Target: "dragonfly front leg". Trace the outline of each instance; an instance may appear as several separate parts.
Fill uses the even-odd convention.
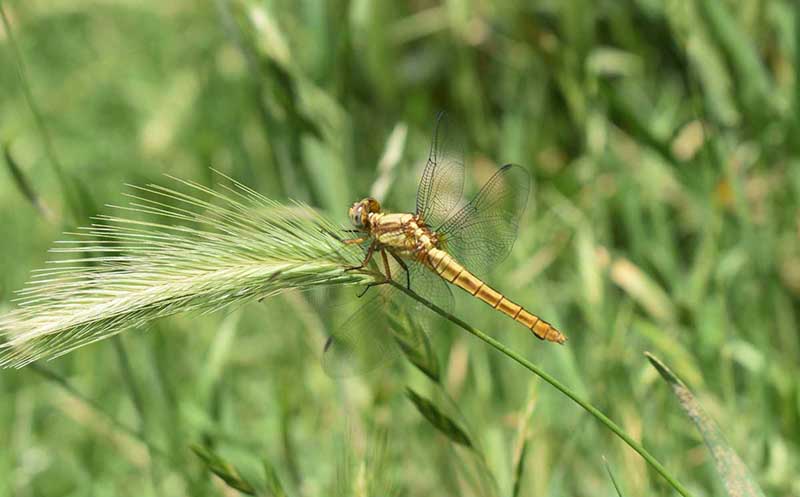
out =
[[[358,244],[362,243],[366,241],[371,237],[368,236],[364,236],[362,237],[351,239],[347,239],[341,240],[342,242],[343,243],[348,245],[353,244]]]
[[[377,243],[378,242],[374,241],[369,247],[366,254],[365,258],[361,264],[356,266],[352,266],[345,268],[345,271],[358,270],[365,268],[370,262],[375,251],[377,247]],[[369,238],[364,236],[363,238],[350,240],[344,240],[344,243],[349,244],[354,244],[361,243]]]
[[[368,236],[363,237],[350,240],[344,239],[334,232],[324,227],[320,227],[319,230],[320,232],[328,235],[334,238],[340,242],[347,244],[360,243],[367,240]],[[344,229],[340,231],[351,233],[363,233],[363,230],[351,229]]]

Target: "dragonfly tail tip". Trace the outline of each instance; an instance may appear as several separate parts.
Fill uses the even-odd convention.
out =
[[[547,340],[563,345],[568,339],[565,335],[555,328],[551,327],[550,332],[548,335]]]

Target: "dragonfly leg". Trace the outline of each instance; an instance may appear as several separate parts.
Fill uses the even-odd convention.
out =
[[[384,266],[385,271],[385,275],[388,280],[391,280],[392,278],[391,272],[385,248],[380,250]]]
[[[345,271],[364,269],[370,262],[375,250],[377,245],[374,241],[369,247],[365,258],[361,264],[357,266],[353,266],[345,268]],[[360,242],[356,242],[348,240],[344,240],[345,243],[351,242],[352,243],[362,243]],[[364,238],[362,241],[367,240]]]
[[[371,287],[387,284],[391,281],[387,279],[383,281],[368,283],[365,287],[357,296],[359,298],[363,297]]]
[[[330,236],[341,242],[345,241],[338,235],[330,230],[323,227],[318,228],[320,232]]]
[[[394,259],[402,268],[405,271],[407,283],[407,287],[410,291],[411,288],[410,279],[410,274],[409,269],[406,263],[398,256],[393,252],[389,251],[390,254]]]
[[[388,262],[385,249],[380,249],[380,251],[386,273],[383,281],[368,283],[363,290],[356,296],[360,298],[363,297],[370,288],[381,285],[391,283],[391,271]],[[370,251],[367,253],[370,258],[375,249],[375,243],[370,247]],[[369,261],[367,260],[365,264]]]
[[[353,240],[348,240],[344,239],[334,232],[324,227],[320,227],[319,230],[320,232],[328,235],[343,243],[347,244],[356,243],[360,243],[366,241],[367,237],[358,238]],[[363,233],[363,230],[353,229],[343,229],[342,232],[351,233]]]
[[[359,244],[369,239],[369,236],[363,236],[365,237],[361,237],[352,239],[346,239],[342,240],[343,243],[348,245],[353,244]]]

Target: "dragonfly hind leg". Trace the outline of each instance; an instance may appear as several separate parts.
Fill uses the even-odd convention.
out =
[[[392,274],[387,255],[386,256],[387,250],[384,248],[380,249],[381,257],[384,265],[385,275],[384,273],[385,279],[384,281],[370,283],[365,286],[364,290],[357,295],[359,298],[366,294],[367,291],[372,287],[390,283],[392,279]],[[408,275],[407,268],[404,263],[398,261],[405,270]],[[390,251],[389,252],[397,261],[397,256]]]
[[[385,249],[381,249],[381,256],[383,261],[385,273],[387,280],[391,280],[392,278],[391,271]]]
[[[384,267],[386,272],[384,281],[368,283],[365,287],[357,296],[359,298],[363,297],[371,287],[378,286],[389,283],[391,279],[391,272],[388,265],[388,259],[387,261],[385,250],[381,248],[380,252],[384,263]]]
[[[365,286],[364,290],[356,296],[360,298],[363,297],[370,288],[381,285],[386,284],[390,282],[392,278],[391,274],[391,270],[388,263],[388,259],[386,255],[386,250],[381,248],[380,252],[384,265],[385,275],[385,280],[383,281],[370,283]]]
[[[364,290],[357,295],[361,299],[371,287],[386,284],[391,281],[391,272],[389,267],[385,249],[379,249],[383,260],[384,266],[386,272],[384,281],[369,283],[365,286]],[[374,253],[377,249],[377,242],[373,242],[368,249],[367,254],[361,265],[345,268],[345,271],[362,269],[368,265],[372,258]]]
[[[370,288],[377,286],[383,285],[389,283],[389,282],[388,278],[387,280],[378,282],[373,282],[366,284],[363,290],[357,294],[357,298],[360,298],[364,296]]]

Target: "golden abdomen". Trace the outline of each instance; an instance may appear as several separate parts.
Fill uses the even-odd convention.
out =
[[[429,247],[424,262],[434,271],[447,281],[457,286],[528,328],[540,339],[563,344],[567,339],[562,333],[548,323],[537,316],[527,311],[521,306],[509,300],[503,295],[490,287],[463,267],[457,261],[444,251],[434,247]]]

